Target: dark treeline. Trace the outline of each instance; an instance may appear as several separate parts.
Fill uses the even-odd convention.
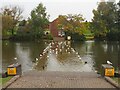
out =
[[[66,35],[70,35],[76,39],[77,40],[85,40],[85,36],[91,36],[87,38],[93,38],[93,37],[97,40],[109,40],[120,41],[120,0],[118,3],[110,2],[102,2],[98,3],[98,6],[96,10],[93,10],[93,12],[94,16],[91,22],[87,22],[83,17],[81,14],[76,15],[78,14],[73,15],[71,14],[61,16],[63,15],[61,15],[57,18],[59,18],[58,29],[62,29],[66,34]],[[52,39],[52,35],[49,33],[48,32],[46,36],[45,33],[45,32],[49,31],[49,16],[46,11],[46,8],[41,2],[37,7],[32,10],[30,16],[27,20],[23,20],[22,15],[23,10],[19,7],[17,6],[9,7],[5,7],[1,8],[0,15],[2,18],[2,37],[3,39],[22,40],[30,40],[41,39],[45,38],[48,39]]]
[[[117,4],[113,2],[100,2],[98,5],[97,10],[93,10],[94,17],[93,17],[92,22],[92,26],[91,28],[93,29],[91,29],[94,33],[96,39],[99,40],[105,40],[103,39],[110,40],[115,40],[119,41],[118,40],[120,41],[120,0]]]
[[[2,17],[2,39],[20,40],[33,40],[42,38],[44,34],[45,33],[43,32],[48,30],[49,20],[49,15],[47,15],[46,9],[41,2],[37,7],[32,10],[30,16],[27,20],[23,20],[22,15],[23,10],[19,7],[18,6],[8,7],[9,6],[2,8],[0,13]],[[48,36],[51,40],[51,36],[49,35]]]

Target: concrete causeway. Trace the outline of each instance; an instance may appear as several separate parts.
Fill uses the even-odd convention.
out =
[[[24,73],[20,78],[11,84],[8,88],[116,88],[109,83],[103,78],[94,72],[68,72],[52,71],[47,72],[43,71],[45,72],[35,71],[31,71]]]

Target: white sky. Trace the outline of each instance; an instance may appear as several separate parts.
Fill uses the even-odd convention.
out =
[[[6,6],[7,4],[7,6],[11,5],[11,6],[15,5],[13,6],[17,5],[21,7],[24,11],[23,12],[24,18],[30,17],[30,13],[38,4],[42,2],[43,4],[46,8],[47,13],[50,15],[50,21],[53,21],[56,17],[57,19],[58,15],[76,14],[82,14],[85,19],[86,17],[86,20],[91,21],[92,17],[93,17],[92,10],[97,8],[97,2],[100,2],[100,0],[0,0],[0,8]]]

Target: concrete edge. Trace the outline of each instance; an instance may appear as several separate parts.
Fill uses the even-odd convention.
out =
[[[8,87],[18,79],[22,76],[21,75],[17,75],[15,76],[9,80],[6,84],[2,86],[2,90],[4,90]]]
[[[114,80],[109,77],[106,76],[104,77],[106,81],[107,81],[111,84],[117,88],[120,88],[120,85],[114,81]]]

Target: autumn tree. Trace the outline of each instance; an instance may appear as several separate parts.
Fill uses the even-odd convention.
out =
[[[58,22],[59,20],[58,27],[64,29],[66,31],[70,31],[68,32],[75,33],[76,32],[82,34],[82,28],[81,30],[82,26],[82,23],[84,20],[82,16],[83,15],[78,14],[77,16],[77,14],[73,15],[71,14],[67,14],[69,15],[60,15],[58,19],[59,19]]]
[[[14,25],[13,24],[14,22],[12,18],[11,17],[11,16],[6,15],[2,15],[2,35],[5,36],[9,36],[9,34],[8,33],[12,31],[10,30],[12,30]]]
[[[1,8],[1,11],[0,12],[2,16],[2,22],[3,20],[2,24],[3,28],[2,27],[3,33],[7,33],[8,31],[11,32],[12,35],[14,35],[14,30],[16,26],[16,25],[18,22],[18,21],[22,19],[22,14],[23,10],[18,6],[9,7],[8,6]]]
[[[84,25],[82,24],[84,21],[84,19],[82,15],[81,14],[77,14],[71,15],[73,14],[69,14],[67,15],[60,15],[58,18],[58,29],[64,30],[66,34],[67,35],[71,35],[75,40],[76,36],[75,38],[76,35],[78,39],[78,36],[82,36],[83,34],[83,29]]]
[[[0,40],[2,37],[2,15],[0,13]]]

